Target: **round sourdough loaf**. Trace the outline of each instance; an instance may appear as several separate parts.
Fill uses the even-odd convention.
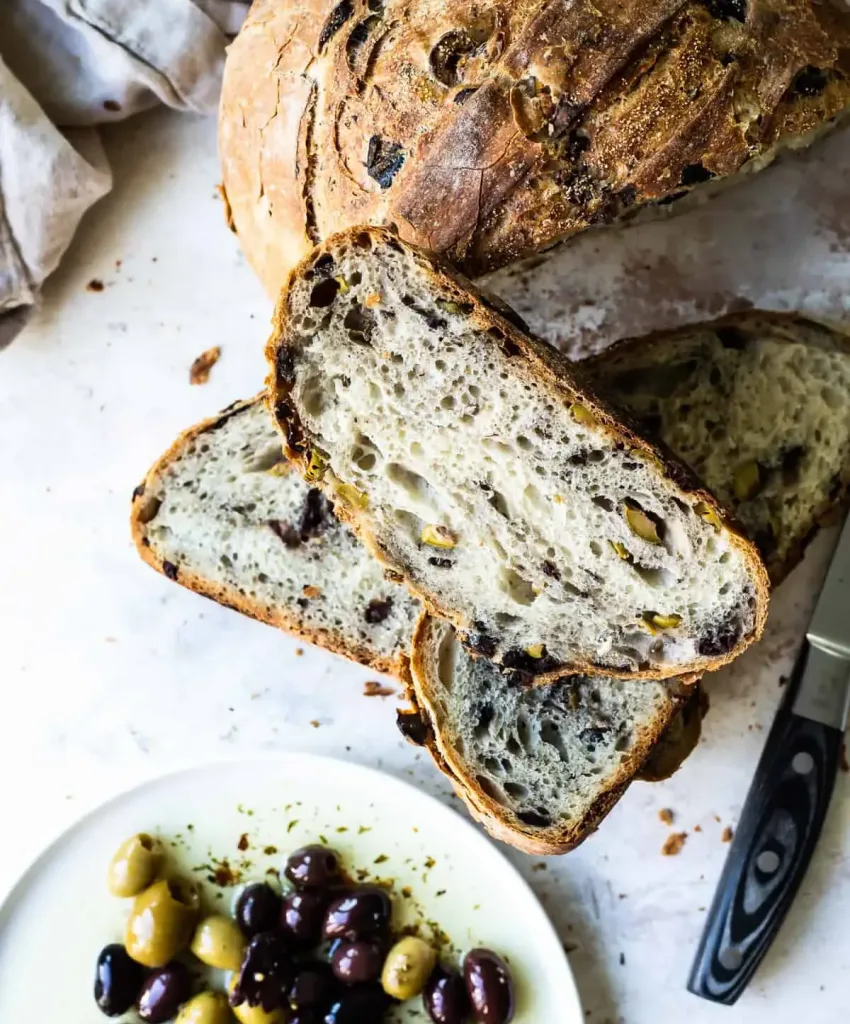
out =
[[[395,224],[403,238],[446,255],[473,276],[551,246],[588,227],[629,216],[648,204],[667,203],[706,181],[765,166],[780,148],[805,145],[850,104],[850,9],[824,0],[401,0],[256,0],[227,60],[220,116],[220,142],[225,190],[244,252],[274,296],[292,268],[315,244],[336,230],[360,224]]]

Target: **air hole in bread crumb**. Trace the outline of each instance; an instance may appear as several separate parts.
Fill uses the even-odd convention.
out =
[[[451,395],[447,395],[442,398],[440,403],[441,407],[449,410],[455,408],[455,398]]]
[[[508,596],[514,603],[524,606],[531,606],[536,599],[537,595],[531,583],[510,567],[501,567],[499,574],[498,586],[500,590]]]
[[[519,783],[511,782],[506,782],[504,785],[505,792],[511,797],[515,799],[525,799],[529,794],[527,787]]]
[[[340,288],[339,282],[334,278],[326,278],[315,285],[312,290],[309,302],[311,306],[321,308],[330,306],[334,301]]]
[[[479,774],[475,777],[477,782],[484,793],[503,807],[507,801],[504,794],[495,783],[483,775]]]

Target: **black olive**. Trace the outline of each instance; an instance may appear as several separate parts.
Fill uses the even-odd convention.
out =
[[[346,985],[352,985],[376,981],[381,975],[384,958],[383,950],[377,942],[339,940],[334,946],[331,952],[331,965],[334,975]]]
[[[291,936],[297,945],[308,948],[316,945],[321,941],[324,916],[333,894],[325,890],[303,890],[290,893],[284,900],[280,921],[280,929],[286,934]]]
[[[268,1012],[284,1005],[295,970],[291,957],[290,945],[285,936],[277,932],[264,932],[253,937],[248,944],[236,982],[230,994],[230,1006],[237,1006],[244,1002],[253,1007],[260,1006]]]
[[[513,1019],[515,1006],[513,981],[507,966],[501,958],[490,950],[478,948],[466,953],[463,964],[463,974],[466,987],[476,1021],[480,1024],[507,1024]]]
[[[391,912],[391,904],[388,894],[382,889],[371,886],[363,886],[335,900],[328,909],[323,923],[323,938],[328,939],[343,938],[353,940],[381,935],[388,928]]]
[[[175,962],[153,971],[148,977],[139,994],[137,1004],[138,1017],[150,1024],[160,1024],[173,1018],[176,1014],[181,1004],[191,996],[192,980],[188,970],[183,964]]]
[[[313,1009],[297,1010],[289,1019],[289,1024],[323,1024],[323,1016],[320,1010]]]
[[[236,920],[244,934],[249,937],[262,932],[273,930],[277,925],[281,910],[281,898],[278,893],[265,883],[256,883],[247,886],[239,896],[235,911]]]
[[[434,1024],[465,1024],[471,1013],[471,1006],[463,979],[459,974],[447,971],[440,966],[437,966],[426,984],[423,994],[423,1000],[426,1011]]]
[[[313,844],[297,850],[291,854],[286,863],[285,874],[290,881],[300,888],[325,888],[337,880],[339,869],[339,857],[333,850],[321,845]]]
[[[109,944],[101,951],[97,959],[94,992],[95,1001],[102,1012],[108,1016],[117,1016],[123,1014],[135,1003],[144,982],[144,967],[129,957],[123,945],[118,944]]]
[[[294,1009],[327,1009],[337,996],[339,986],[328,963],[315,962],[300,965],[288,991],[288,1001]]]
[[[324,1019],[324,1024],[380,1024],[393,1001],[386,994],[379,985],[366,985],[351,988],[331,1007]]]

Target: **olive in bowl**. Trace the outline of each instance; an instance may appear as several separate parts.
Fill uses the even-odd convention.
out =
[[[200,922],[195,930],[190,946],[192,953],[203,963],[211,967],[226,970],[236,970],[240,967],[245,947],[245,939],[237,924],[229,918],[222,915],[211,915]]]
[[[327,1012],[324,1018],[324,1024],[379,1024],[392,1004],[391,1000],[379,985],[363,985],[354,987],[343,993]]]
[[[111,944],[105,947],[97,958],[94,989],[95,1002],[104,1014],[111,1017],[123,1014],[135,1003],[144,981],[144,968],[129,956],[123,945]]]
[[[340,863],[338,855],[332,850],[320,844],[312,844],[294,851],[287,859],[284,871],[286,878],[298,888],[326,888],[338,882]]]
[[[438,965],[426,983],[423,995],[423,1003],[430,1019],[435,1024],[466,1024],[470,1017],[472,1010],[464,979],[457,973],[449,971]]]
[[[163,848],[158,841],[146,833],[139,833],[130,837],[118,848],[109,865],[107,879],[108,889],[112,895],[122,898],[135,897],[153,883],[162,862]]]
[[[331,951],[331,966],[334,976],[345,985],[352,985],[373,982],[380,978],[384,961],[383,951],[377,942],[364,940],[353,941],[342,939],[336,942]]]
[[[229,1003],[232,1014],[240,1024],[288,1024],[288,1010],[281,1005],[267,1009],[262,1005],[251,1005],[246,999],[234,1004],[234,995],[236,991],[237,978],[233,978],[230,987]]]
[[[131,958],[149,968],[160,968],[189,946],[199,912],[200,900],[197,890],[183,882],[162,880],[155,883],[136,897],[126,926],[125,937],[125,946]]]
[[[286,996],[291,1007],[298,1010],[321,1010],[330,1006],[337,998],[340,986],[328,963],[317,961],[299,965]]]
[[[276,932],[264,932],[253,937],[247,946],[240,970],[234,977],[229,1000],[236,1016],[241,1020],[240,1011],[243,1007],[264,1009],[267,1013],[283,1008],[286,1001],[286,994],[296,970],[291,957],[291,950],[284,936]]]
[[[508,1024],[514,1017],[515,1005],[514,986],[508,967],[498,955],[487,949],[477,948],[467,952],[463,962],[463,977],[475,1019],[480,1024]]]
[[[161,1024],[174,1018],[180,1006],[190,998],[192,984],[192,980],[187,968],[182,963],[172,963],[154,971],[149,975],[142,988],[137,1003],[138,1016],[147,1024]]]
[[[175,1020],[175,1024],[231,1024],[231,1014],[227,999],[223,993],[206,991],[195,996],[183,1005]]]
[[[271,931],[277,927],[281,909],[281,896],[267,884],[261,882],[251,884],[245,887],[239,896],[235,909],[236,920],[243,933],[249,938],[261,932]]]
[[[384,935],[388,930],[392,908],[389,896],[383,889],[373,886],[363,886],[349,892],[333,901],[326,912],[323,925],[323,938],[330,940],[341,938],[353,940]]]
[[[331,894],[322,890],[295,890],[285,897],[280,917],[280,931],[291,937],[293,944],[307,948],[318,945],[321,941],[323,924],[326,910],[332,898]]]
[[[410,999],[422,993],[436,963],[436,952],[423,940],[414,936],[408,936],[398,941],[391,949],[387,956],[382,969],[381,980],[385,992],[393,998],[402,1001]]]

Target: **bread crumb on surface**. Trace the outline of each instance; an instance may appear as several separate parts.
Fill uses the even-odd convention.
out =
[[[218,361],[221,355],[221,349],[218,345],[201,353],[193,362],[190,369],[190,384],[195,385],[200,385],[204,384],[208,381],[211,369]]]
[[[665,841],[660,852],[665,856],[674,856],[679,854],[685,844],[688,834],[685,832],[679,832],[677,833],[672,833]]]
[[[730,843],[734,836],[734,830],[728,825],[724,827],[724,828],[721,834],[721,841],[725,843]]]
[[[90,292],[103,292],[105,285],[101,279],[93,278],[86,284],[86,290]]]
[[[698,824],[693,827],[693,831],[698,833],[703,831],[701,825]]]
[[[320,727],[320,723],[319,721],[314,719],[315,720],[311,720],[309,724],[314,728],[318,728]]]
[[[672,825],[675,816],[671,808],[663,808],[658,811],[658,818],[664,825],[668,826]]]
[[[364,685],[363,695],[371,697],[374,696],[387,697],[395,694],[396,690],[392,687],[384,685],[377,681],[367,681]]]
[[[304,649],[299,647],[300,648],[296,648],[294,653],[296,657],[300,657],[304,656]]]

